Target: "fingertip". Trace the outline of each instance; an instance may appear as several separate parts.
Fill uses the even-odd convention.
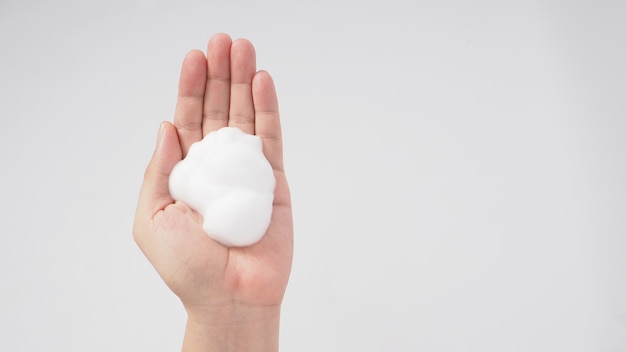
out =
[[[157,136],[157,141],[156,145],[155,152],[159,149],[162,143],[163,137],[165,132],[166,126],[165,127],[166,122],[164,120],[159,126],[159,128]]]
[[[163,156],[170,165],[174,160],[174,163],[181,159],[182,159],[182,152],[179,141],[177,129],[173,124],[168,121],[161,122],[160,131],[160,145],[161,151],[164,155]]]
[[[199,50],[193,50],[188,52],[183,60],[179,82],[179,95],[184,97],[189,96],[195,97],[196,96],[203,96],[206,81],[207,61],[203,52]]]
[[[200,56],[204,57],[204,53],[200,50],[196,49],[192,49],[194,50],[190,50],[186,55],[185,54],[184,61],[187,61],[195,58],[199,56]]]
[[[220,76],[230,77],[229,58],[230,52],[232,43],[233,43],[232,39],[227,33],[219,33],[211,37],[207,45],[207,58],[209,62],[209,69],[213,71],[213,77],[216,73]],[[216,70],[210,66],[217,64],[219,68]],[[226,71],[228,72],[221,72]]]
[[[209,42],[224,41],[232,42],[232,38],[228,34],[223,32],[221,32],[214,34],[209,40]]]
[[[151,180],[155,180],[168,177],[175,164],[182,159],[182,152],[176,128],[169,122],[165,121],[160,124],[158,133],[157,142],[152,158],[146,170],[145,177],[146,181]]]
[[[275,87],[273,79],[271,75],[267,71],[263,70],[259,70],[253,77],[252,88],[255,90],[268,90],[274,91]]]
[[[235,64],[235,66],[242,65],[245,67],[256,67],[256,51],[252,43],[247,39],[243,38],[239,38],[232,42],[231,49],[231,62]]]
[[[272,80],[271,75],[265,70],[260,70],[255,73],[254,80],[258,81],[261,80]]]
[[[238,45],[236,46],[244,45],[250,47],[254,47],[252,43],[249,39],[245,38],[238,38],[233,41],[233,45]]]
[[[252,82],[252,89],[255,108],[256,112],[271,112],[278,113],[278,102],[275,85],[270,73],[264,70],[259,70],[254,76]]]
[[[206,56],[201,50],[195,49],[188,52],[185,56],[183,60],[183,64],[181,70],[182,73],[188,73],[192,76],[196,72],[205,70],[206,62]]]

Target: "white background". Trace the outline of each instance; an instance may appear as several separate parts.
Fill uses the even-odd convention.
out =
[[[620,1],[318,1],[306,3],[283,1],[1,1],[0,6],[0,196],[0,351],[179,351],[185,322],[184,311],[133,242],[131,232],[134,209],[145,166],[152,152],[159,123],[172,118],[180,64],[188,49],[204,48],[210,36],[218,31],[249,39],[257,46],[258,67],[269,70],[276,80],[283,119],[286,165],[295,208],[296,248],[291,280],[283,306],[281,342],[284,351],[626,351],[626,44],[625,3]]]

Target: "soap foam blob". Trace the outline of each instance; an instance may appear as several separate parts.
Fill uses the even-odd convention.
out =
[[[208,134],[200,141],[191,146],[186,157],[175,165],[169,177],[169,187],[171,196],[176,200],[184,202],[203,216],[203,229],[212,238],[227,246],[246,246],[256,243],[262,238],[270,224],[275,185],[275,180],[272,168],[263,153],[261,137],[248,134],[235,127],[225,127]]]

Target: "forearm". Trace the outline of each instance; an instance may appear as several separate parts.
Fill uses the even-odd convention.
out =
[[[214,352],[218,351],[241,352],[274,352],[278,351],[278,344],[280,317],[280,306],[264,307],[252,307],[234,304],[222,307],[206,309],[187,309],[188,318],[183,345],[183,352]]]

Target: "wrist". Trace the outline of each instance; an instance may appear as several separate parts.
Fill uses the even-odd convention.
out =
[[[247,351],[266,352],[273,352],[278,351],[278,344],[280,317],[280,306],[250,306],[234,303],[221,306],[203,307],[186,307],[188,317],[183,348],[183,352],[210,351],[232,351],[243,352]]]

